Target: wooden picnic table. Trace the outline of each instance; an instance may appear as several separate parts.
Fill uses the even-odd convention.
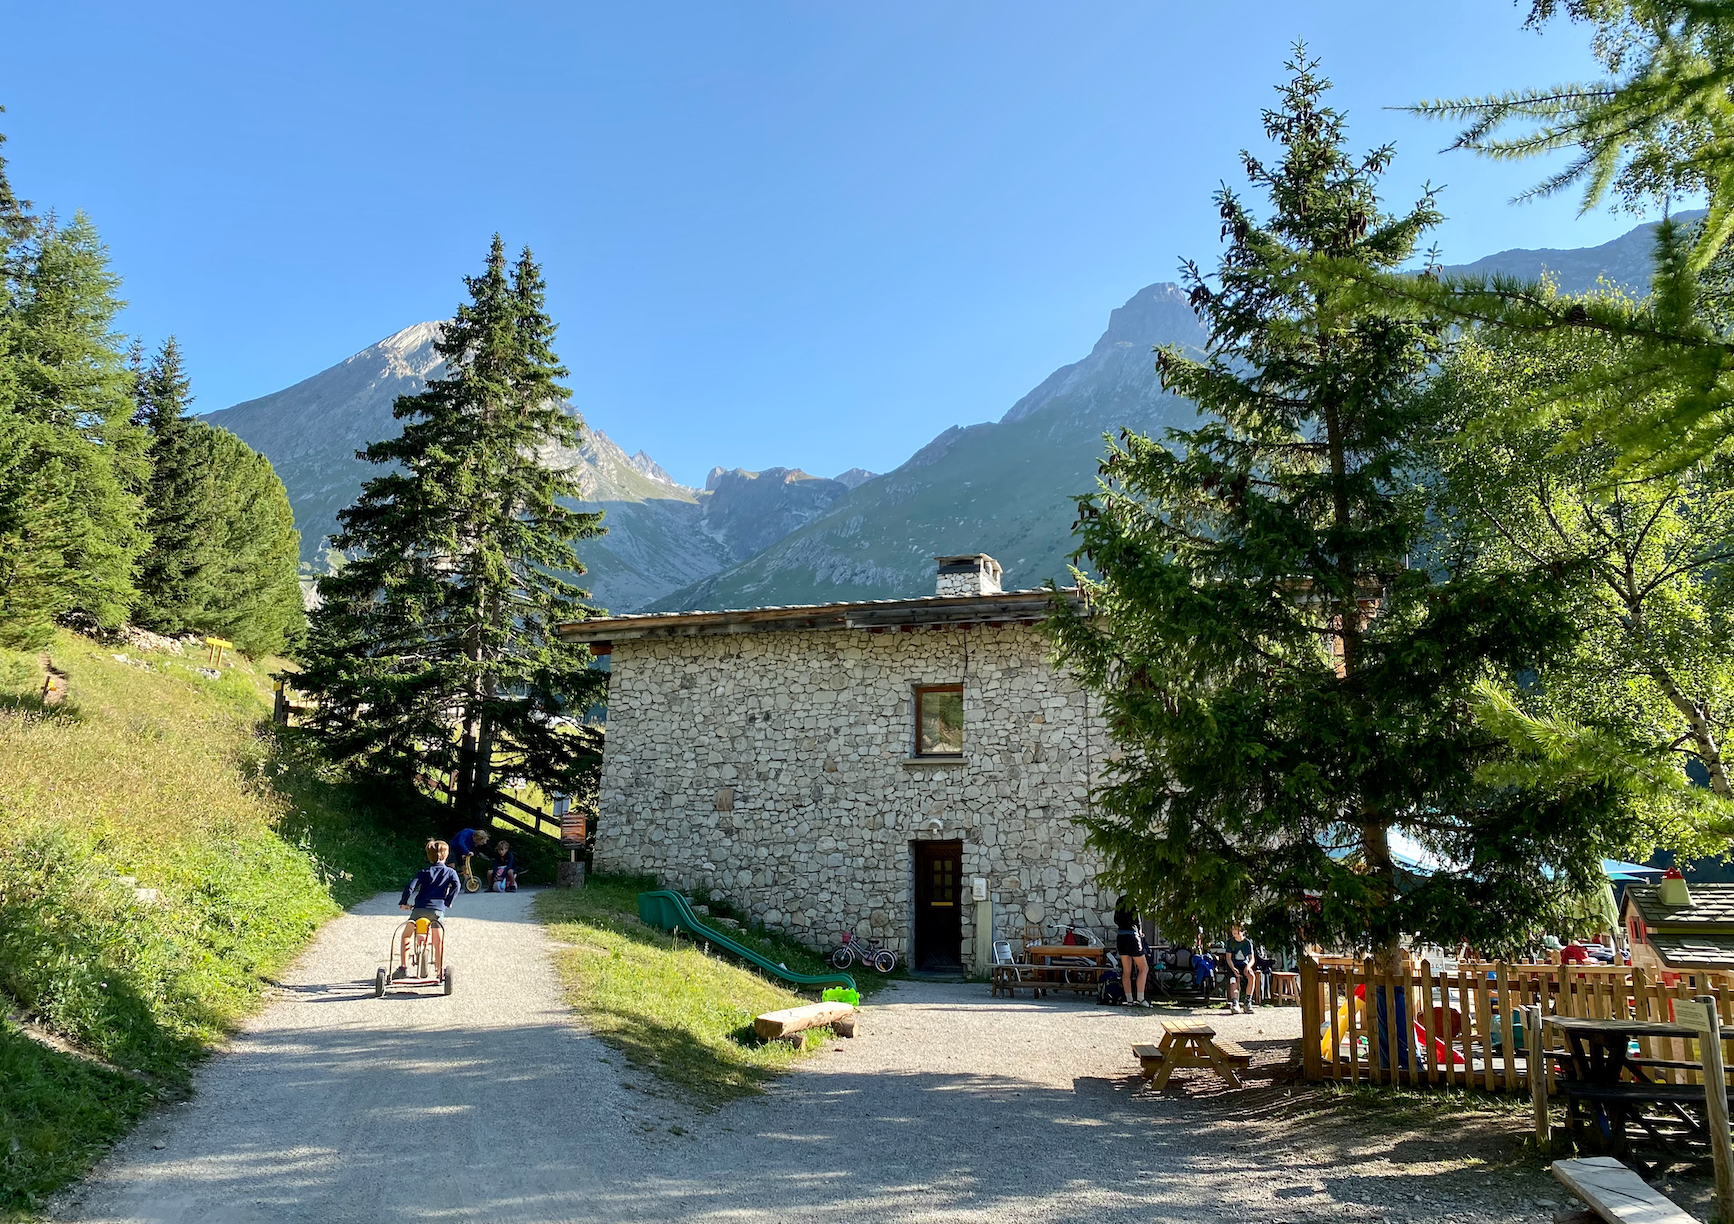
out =
[[[1163,1036],[1159,1045],[1135,1044],[1131,1048],[1141,1064],[1143,1077],[1159,1090],[1165,1088],[1175,1068],[1207,1068],[1213,1070],[1233,1089],[1243,1086],[1236,1071],[1243,1070],[1250,1064],[1251,1054],[1236,1043],[1226,1040],[1218,1041],[1213,1027],[1206,1022],[1193,1020],[1164,1020],[1162,1024]]]
[[[1706,1108],[1705,1086],[1658,1082],[1649,1072],[1656,1067],[1699,1067],[1694,1063],[1633,1057],[1629,1045],[1634,1038],[1698,1040],[1702,1033],[1678,1024],[1610,1018],[1544,1016],[1541,1023],[1562,1033],[1566,1049],[1547,1051],[1562,1071],[1557,1087],[1566,1096],[1568,1125],[1579,1150],[1630,1157],[1630,1128],[1634,1124],[1665,1152],[1676,1157],[1689,1155],[1681,1147],[1686,1144],[1709,1146],[1709,1134],[1703,1117],[1692,1111]]]
[[[1106,967],[1107,949],[1101,946],[1056,944],[1052,945],[1035,944],[1025,946],[1025,958],[1034,971],[1030,980],[1019,984],[1031,986],[1038,994],[1054,989],[1065,989],[1077,992],[1096,992],[1102,972]],[[1089,964],[1074,963],[1081,960]]]

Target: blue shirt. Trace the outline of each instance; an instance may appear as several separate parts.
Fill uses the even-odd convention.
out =
[[[452,859],[457,859],[477,852],[474,842],[476,830],[467,828],[460,831],[453,839],[450,847]]]
[[[416,908],[427,908],[442,912],[453,902],[459,890],[460,882],[456,871],[445,863],[436,863],[424,868],[403,891],[399,904],[412,904]],[[411,903],[412,892],[415,899]]]

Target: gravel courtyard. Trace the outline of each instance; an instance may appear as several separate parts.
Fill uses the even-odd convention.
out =
[[[201,1074],[195,1098],[146,1122],[57,1213],[57,1218],[97,1221],[646,1221],[1177,1221],[1225,1218],[1277,1221],[1547,1221],[1565,1197],[1537,1164],[1511,1161],[1520,1124],[1493,1118],[1431,1120],[1392,1129],[1305,1117],[1289,1086],[1272,1081],[1299,1029],[1297,1008],[1219,1019],[1219,1030],[1256,1054],[1249,1087],[1235,1094],[1181,1072],[1161,1095],[1140,1086],[1129,1043],[1157,1038],[1162,1012],[1099,1008],[1074,1000],[991,1000],[985,986],[906,982],[872,1000],[857,1041],[836,1041],[765,1094],[705,1115],[580,1029],[565,1011],[550,970],[547,939],[524,894],[466,899],[452,936],[460,987],[451,998],[403,993],[375,1000],[367,983],[396,920],[392,897],[379,897],[328,925],[285,981],[277,999]]]

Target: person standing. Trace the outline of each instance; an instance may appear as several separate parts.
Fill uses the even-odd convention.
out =
[[[1128,1004],[1146,1008],[1150,1006],[1145,996],[1149,968],[1137,911],[1126,895],[1117,900],[1114,916],[1116,928],[1116,949],[1121,960],[1123,983]]]

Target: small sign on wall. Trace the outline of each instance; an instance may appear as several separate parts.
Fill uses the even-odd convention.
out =
[[[977,902],[986,901],[988,897],[987,880],[981,877],[975,877],[971,879],[972,899]]]

